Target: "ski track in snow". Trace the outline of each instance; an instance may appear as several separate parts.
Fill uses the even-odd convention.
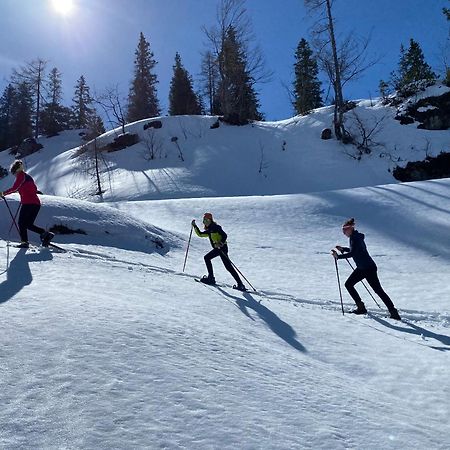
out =
[[[439,325],[444,328],[450,328],[450,315],[441,313],[403,309],[401,322],[388,319],[389,315],[382,302],[378,299],[381,307],[371,311],[368,316],[356,317],[348,313],[348,305],[344,307],[345,317],[360,321],[365,325],[391,336],[433,348],[434,347],[399,336],[364,320],[370,318],[375,319],[375,322],[394,331],[396,330],[414,335],[418,335],[422,338],[433,338],[433,332],[422,329],[414,324],[421,323],[432,325]],[[133,270],[137,269],[149,273],[159,273],[173,276],[189,278],[194,281],[198,276],[166,268],[125,259],[117,258],[106,252],[96,251],[79,248],[66,247],[65,249],[72,257],[89,259],[101,262],[111,268],[116,268],[124,270]],[[258,302],[267,301],[277,301],[290,303],[294,306],[303,305],[301,306],[312,305],[328,311],[341,312],[341,306],[340,301],[320,299],[314,300],[302,299],[285,292],[276,292],[266,289],[259,289],[255,291],[250,289],[241,295],[252,298],[253,294],[258,298]],[[225,299],[230,289],[235,295],[237,291],[230,285],[219,284],[215,286],[204,286],[213,291],[223,292]],[[31,249],[31,253],[41,253],[49,250],[35,247]],[[450,348],[450,336],[442,341]],[[437,349],[446,350],[446,347],[436,347]],[[61,253],[56,249],[55,253]]]

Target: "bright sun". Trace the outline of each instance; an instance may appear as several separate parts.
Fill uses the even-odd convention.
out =
[[[52,5],[55,11],[60,14],[66,16],[70,15],[73,11],[75,5],[74,4],[74,0],[51,0]]]

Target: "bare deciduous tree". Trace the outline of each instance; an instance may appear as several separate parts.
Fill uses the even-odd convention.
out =
[[[382,130],[382,126],[387,116],[385,115],[378,117],[373,117],[369,120],[365,120],[353,110],[351,114],[352,118],[352,125],[349,127],[348,132],[354,145],[355,145],[358,151],[356,159],[361,159],[362,154],[368,154],[372,153],[373,149],[381,145],[380,143],[375,141],[375,136]]]
[[[122,134],[125,134],[126,117],[125,110],[123,106],[123,101],[119,92],[118,85],[115,86],[111,86],[105,89],[105,91],[99,95],[94,95],[94,102],[98,104],[103,110],[106,116],[108,121],[113,127],[120,126],[122,130]]]
[[[265,159],[264,144],[263,146],[262,142],[259,142],[260,152],[260,158],[259,162],[258,173],[262,174],[264,177],[268,177],[267,176],[264,172],[268,167],[269,166],[266,160]]]
[[[146,135],[143,140],[146,150],[144,153],[144,158],[148,161],[156,159],[157,157],[161,157],[163,147],[163,143],[156,133],[154,129],[148,129]]]
[[[203,55],[200,74],[202,87],[202,94],[207,98],[209,107],[209,114],[212,115],[214,114],[214,99],[217,93],[218,73],[217,67],[214,56],[212,52],[208,50]]]
[[[178,149],[179,157],[183,162],[185,161],[184,158],[182,150],[178,142],[178,138],[179,137],[175,136],[171,138],[171,142],[173,142],[177,148]]]
[[[371,38],[358,39],[354,33],[350,33],[338,43],[335,28],[334,18],[332,10],[334,0],[304,0],[306,6],[312,14],[316,14],[318,18],[313,28],[313,44],[321,67],[327,75],[333,88],[334,94],[334,130],[337,139],[345,141],[347,135],[344,124],[345,105],[343,91],[343,86],[350,81],[356,79],[366,70],[378,62],[379,58],[367,61],[367,48]]]

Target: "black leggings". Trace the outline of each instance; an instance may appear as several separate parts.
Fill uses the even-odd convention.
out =
[[[228,271],[233,277],[238,284],[242,284],[241,280],[239,276],[230,261],[228,257],[228,248],[226,244],[220,249],[215,248],[208,253],[204,257],[205,262],[208,272],[208,276],[213,277],[214,275],[211,260],[219,255],[225,267]]]
[[[20,233],[20,237],[23,242],[28,242],[28,234],[27,229],[37,233],[41,235],[45,230],[33,224],[38,214],[40,209],[40,205],[36,204],[22,204],[19,216],[18,224]]]
[[[378,277],[376,268],[372,269],[359,269],[357,267],[349,277],[345,283],[346,288],[353,299],[358,306],[363,303],[358,293],[354,287],[356,284],[364,279],[366,279],[369,284],[375,292],[381,299],[387,307],[389,311],[395,309],[393,302],[387,294],[383,289],[381,285]]]

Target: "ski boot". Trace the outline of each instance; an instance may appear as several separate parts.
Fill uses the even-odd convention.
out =
[[[361,302],[356,304],[357,305],[356,309],[350,311],[351,315],[352,314],[360,315],[367,314],[367,311],[365,306],[364,303]]]
[[[246,292],[247,290],[247,288],[243,285],[245,284],[240,283],[236,285],[233,285],[233,289],[240,290],[238,291]]]
[[[211,285],[215,285],[216,284],[214,276],[205,275],[200,279],[200,283],[201,282],[205,284]]]
[[[397,310],[397,309],[394,308],[388,312],[390,312],[390,318],[401,321],[401,318]]]
[[[48,247],[50,242],[53,238],[54,237],[54,233],[46,231],[40,235],[41,243],[42,246],[44,247]]]
[[[25,241],[21,241],[20,244],[16,245],[16,248],[29,248],[29,242]]]

